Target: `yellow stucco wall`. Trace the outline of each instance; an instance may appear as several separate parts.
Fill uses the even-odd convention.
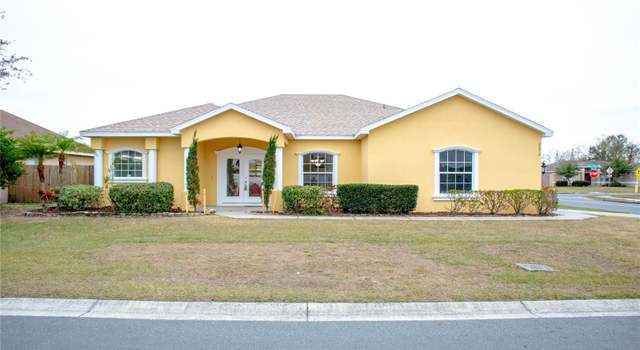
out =
[[[313,151],[326,151],[338,154],[338,183],[351,183],[362,182],[360,162],[361,148],[359,141],[339,140],[292,140],[283,150],[284,165],[283,174],[283,186],[298,185],[298,154]]]
[[[273,135],[278,135],[278,146],[284,146],[287,140],[280,130],[264,123],[233,110],[230,110],[225,112],[182,130],[182,147],[188,147],[191,143],[194,132],[197,131],[197,136],[199,140],[208,140],[222,138],[242,138],[267,141]]]
[[[166,181],[174,184],[176,205],[184,208],[183,175],[183,147],[189,147],[195,130],[200,141],[198,152],[201,182],[202,187],[207,189],[206,204],[215,205],[217,200],[217,164],[216,151],[236,146],[240,142],[246,147],[266,149],[266,142],[271,135],[279,135],[279,147],[284,146],[283,155],[284,161],[283,186],[298,184],[298,154],[311,151],[327,151],[339,154],[338,183],[355,183],[359,182],[397,184],[415,184],[420,186],[417,211],[435,211],[444,210],[446,202],[432,200],[434,189],[434,148],[458,145],[479,149],[479,186],[481,190],[493,189],[540,188],[540,149],[541,133],[464,98],[456,96],[373,130],[362,140],[289,140],[278,129],[231,110],[183,130],[182,137],[136,138],[92,138],[92,147],[105,150],[104,163],[105,173],[108,168],[108,153],[112,150],[125,147],[141,149],[156,147],[158,151],[158,181]],[[281,208],[281,194],[275,191],[273,203],[276,209]]]
[[[433,200],[434,188],[434,156],[433,149],[454,145],[462,145],[479,149],[479,190],[522,189],[540,189],[540,162],[539,145],[542,137],[541,133],[523,125],[489,109],[458,96],[441,102],[371,131],[368,137],[368,147],[369,161],[367,165],[368,181],[372,183],[405,184],[415,184],[419,186],[419,191],[417,211],[433,211],[444,210],[447,203]]]

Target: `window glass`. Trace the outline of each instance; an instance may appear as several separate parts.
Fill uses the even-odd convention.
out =
[[[461,150],[449,150],[447,151],[440,152],[439,161],[439,173],[440,184],[439,189],[440,193],[446,193],[453,190],[460,191],[472,191],[472,186],[473,156],[472,152]]]
[[[129,178],[143,177],[143,158],[142,153],[131,150],[127,150],[118,152],[114,156],[113,161],[114,173],[114,177]]]
[[[331,154],[320,152],[314,152],[303,155],[303,185],[314,185],[322,187],[329,191],[333,186],[333,166],[334,156]]]

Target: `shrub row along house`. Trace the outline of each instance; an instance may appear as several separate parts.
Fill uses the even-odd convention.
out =
[[[262,204],[261,192],[263,161],[268,139],[277,135],[276,174],[272,204],[275,209],[282,209],[282,187],[290,185],[317,185],[331,191],[338,184],[358,183],[385,184],[409,184],[418,186],[417,212],[443,211],[447,205],[449,191],[520,189],[540,189],[541,139],[552,135],[552,130],[462,89],[456,89],[407,109],[341,95],[280,95],[238,104],[231,103],[220,107],[213,104],[206,104],[82,131],[80,135],[91,138],[91,145],[95,152],[95,185],[102,185],[104,177],[108,175],[110,183],[153,182],[170,182],[175,188],[174,205],[184,207],[186,184],[186,159],[193,136],[197,133],[201,188],[206,188],[206,202],[215,205],[257,206]]]

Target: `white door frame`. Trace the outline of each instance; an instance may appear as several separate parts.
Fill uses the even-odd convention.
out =
[[[262,197],[249,197],[248,180],[248,167],[250,159],[258,159],[263,161],[266,151],[257,148],[249,147],[243,147],[242,153],[238,153],[237,147],[233,147],[222,150],[216,152],[217,158],[217,205],[222,206],[257,206],[262,205]],[[226,162],[228,158],[240,159],[240,172],[239,176],[240,180],[240,196],[236,197],[228,197],[226,194],[227,181]]]

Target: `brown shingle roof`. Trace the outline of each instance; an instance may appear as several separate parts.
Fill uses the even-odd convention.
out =
[[[49,134],[47,133],[55,134],[54,132],[17,116],[3,110],[0,110],[0,128],[2,128],[10,130],[14,130],[14,133],[10,136],[16,138],[21,137],[31,133],[42,134]]]
[[[396,107],[343,95],[305,95],[283,94],[242,103],[238,105],[245,109],[290,127],[296,135],[341,136],[352,136],[361,128],[373,122],[401,111],[402,109]],[[90,129],[82,132],[168,132],[178,125],[217,109],[215,104],[205,104],[199,106],[191,107]]]

